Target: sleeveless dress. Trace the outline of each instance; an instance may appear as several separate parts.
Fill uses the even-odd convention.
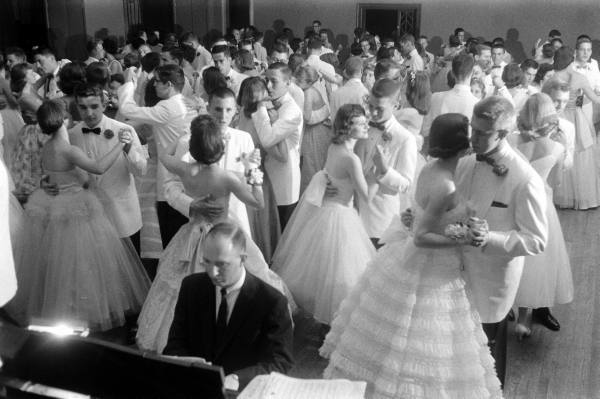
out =
[[[559,219],[555,208],[552,204],[552,189],[546,181],[551,170],[556,163],[556,159],[552,154],[530,162],[532,166],[546,182],[546,190],[549,205],[546,212],[548,220],[548,241],[545,251],[537,256],[525,256],[522,276],[515,300],[515,306],[536,308],[543,307],[551,307],[555,305],[568,303],[573,300],[574,291],[571,267]]]
[[[326,171],[319,171],[313,178],[302,197],[290,220],[274,255],[273,269],[280,275],[292,293],[297,304],[312,315],[318,322],[330,324],[340,304],[360,278],[368,262],[374,256],[375,251],[366,231],[352,203],[354,189],[350,179],[339,179],[329,176],[339,193],[334,198],[324,198],[327,179]]]
[[[125,324],[125,316],[139,312],[151,284],[133,247],[120,239],[117,232],[107,217],[101,204],[96,195],[82,186],[83,172],[74,168],[68,171],[58,172],[47,171],[51,183],[59,184],[58,196],[49,196],[41,188],[34,191],[25,206],[25,224],[22,241],[18,245],[15,257],[19,289],[17,297],[11,304],[18,320],[28,322],[32,316],[56,321],[69,320],[87,322],[89,329],[103,331]]]
[[[229,197],[221,199],[225,205],[225,210],[222,216],[214,220],[208,220],[198,215],[190,215],[190,221],[181,227],[166,248],[160,258],[156,275],[138,319],[138,331],[136,337],[137,344],[142,349],[158,353],[162,352],[167,343],[182,280],[189,275],[206,271],[201,263],[202,258],[200,248],[205,236],[214,224],[226,219]],[[244,264],[246,270],[287,296],[290,309],[295,308],[291,295],[279,277],[273,271],[269,270],[261,255],[259,250],[251,239],[247,236],[246,243],[247,258]]]
[[[501,397],[500,383],[496,376],[493,359],[490,353],[478,313],[470,304],[464,281],[460,274],[461,261],[460,248],[433,249],[416,247],[397,216],[381,239],[386,243],[371,262],[360,281],[343,303],[319,353],[330,360],[323,377],[330,379],[341,378],[367,381],[368,398],[437,398],[476,399]],[[461,206],[446,213],[439,222],[439,232],[448,224],[465,219],[465,208]],[[422,211],[416,207],[415,220],[420,217]]]
[[[561,184],[554,190],[554,202],[559,208],[587,209],[600,206],[600,178],[596,155],[597,140],[593,123],[586,115],[580,106],[576,105],[578,97],[584,95],[578,90],[571,89],[569,101],[563,113],[563,117],[574,124],[576,133],[575,150],[573,156],[573,167],[561,173]]]
[[[312,177],[325,166],[329,146],[332,138],[331,127],[325,124],[329,118],[329,107],[326,96],[319,89],[315,88],[314,89],[322,99],[324,104],[321,108],[312,111],[309,120],[305,120],[303,136],[301,142],[301,154],[302,158],[301,169],[301,178],[300,193],[304,192],[310,182]]]

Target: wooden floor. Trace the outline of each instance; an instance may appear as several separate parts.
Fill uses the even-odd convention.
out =
[[[553,313],[561,323],[561,331],[553,332],[539,325],[533,325],[533,335],[520,343],[514,335],[514,323],[510,323],[507,373],[505,391],[505,399],[577,399],[600,398],[600,209],[587,211],[558,211],[570,256],[575,288],[575,299],[571,304],[559,306],[553,309]],[[322,341],[324,332],[322,327],[315,323],[307,315],[299,315],[295,320],[295,349],[296,365],[290,375],[305,378],[319,378],[327,362],[318,355],[318,349]]]

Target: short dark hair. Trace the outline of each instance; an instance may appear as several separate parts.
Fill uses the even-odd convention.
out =
[[[112,74],[110,78],[110,83],[115,82],[117,82],[121,84],[121,85],[125,84],[125,79],[123,74],[121,73],[114,73],[116,74]]]
[[[532,68],[537,70],[539,67],[539,63],[532,59],[527,59],[523,61],[520,66],[523,71],[525,72],[527,69]]]
[[[400,43],[411,43],[413,46],[415,43],[415,39],[413,35],[411,34],[405,33],[407,34],[402,35],[399,40]]]
[[[280,62],[276,62],[270,65],[269,64],[268,70],[276,70],[283,74],[282,75],[289,80],[290,78],[291,80],[291,71],[288,65],[284,63]]]
[[[506,51],[504,44],[499,43],[495,43],[492,45],[492,49],[503,49],[501,50]]]
[[[228,222],[220,222],[216,224],[210,229],[205,238],[204,242],[207,242],[209,237],[215,237],[219,236],[230,240],[233,245],[233,247],[238,249],[242,252],[246,252],[246,236],[244,232],[239,225],[232,222],[226,221]]]
[[[430,106],[432,93],[431,91],[430,80],[428,74],[422,71],[417,71],[413,73],[409,73],[406,91],[406,97],[409,104],[418,111],[419,114],[424,115],[428,113]]]
[[[180,41],[181,43],[191,41],[198,41],[198,37],[195,33],[191,32],[184,32],[180,38]]]
[[[99,97],[103,102],[104,98],[103,90],[95,85],[85,84],[77,86],[74,93],[76,101],[81,98],[92,97]]]
[[[272,48],[271,54],[274,52],[280,53],[287,54],[288,52],[286,48],[283,44],[279,43],[275,43]]]
[[[547,73],[553,70],[554,70],[554,68],[553,64],[547,63],[542,63],[541,65],[540,63],[538,70],[534,79],[534,82],[540,85],[542,81]]]
[[[389,59],[383,59],[377,62],[374,69],[374,76],[376,80],[380,79],[384,75],[395,69],[396,70],[401,71],[401,65],[394,61],[388,58]]]
[[[26,60],[26,54],[24,50],[22,48],[12,46],[14,47],[8,47],[5,51],[6,56],[13,54],[14,55],[17,57],[22,58]]]
[[[185,83],[185,77],[182,68],[176,65],[164,65],[157,68],[155,75],[158,81],[162,82],[164,84],[170,82],[177,91],[180,92],[182,91]]]
[[[33,69],[32,66],[27,63],[20,63],[13,66],[10,73],[10,85],[11,91],[16,92],[14,93],[19,93],[23,90],[26,85],[26,79],[28,71]]]
[[[575,49],[579,49],[579,46],[584,43],[589,43],[591,46],[592,42],[592,41],[590,37],[586,35],[580,35],[582,36],[578,37],[576,42]]]
[[[63,126],[66,114],[64,103],[59,100],[46,100],[41,104],[36,113],[38,123],[43,133],[51,136]]]
[[[365,109],[361,105],[355,104],[343,104],[338,110],[335,116],[333,126],[333,136],[331,140],[333,144],[342,144],[350,138],[350,130],[352,119],[362,116],[366,116]]]
[[[227,88],[227,81],[224,75],[220,71],[217,67],[212,66],[205,69],[202,73],[202,82],[205,92],[210,96],[214,90],[221,88]]]
[[[552,29],[549,33],[548,36],[551,37],[562,36],[560,31],[556,29]]]
[[[218,87],[213,90],[209,95],[209,105],[213,100],[214,98],[218,98],[223,99],[232,98],[236,103],[236,100],[235,93],[230,89],[226,87]]]
[[[292,54],[289,58],[288,64],[289,70],[290,68],[291,73],[294,73],[298,67],[304,63],[304,58],[299,54]]]
[[[183,44],[181,46],[182,56],[184,60],[191,64],[193,63],[196,57],[196,51],[192,46]]]
[[[523,71],[518,64],[512,63],[505,66],[502,73],[502,79],[506,85],[507,88],[510,89],[516,87],[523,82]]]
[[[556,42],[559,42],[562,46],[563,42],[561,38],[554,38],[549,42],[552,44]]]
[[[190,154],[197,162],[208,165],[218,162],[222,157],[225,150],[225,145],[219,127],[213,118],[208,115],[200,115],[193,119],[190,126],[190,130],[191,134],[189,144],[189,150]]]
[[[117,53],[118,49],[118,45],[116,37],[112,36],[108,37],[103,40],[103,47],[106,52],[110,54],[114,54]]]
[[[97,39],[93,39],[95,40],[91,40],[87,41],[86,46],[86,51],[88,55],[92,54],[96,48],[98,44],[102,44],[103,42],[104,41]]]
[[[315,20],[311,23],[313,24],[318,23],[320,25],[321,25],[321,21],[317,20]]]
[[[143,45],[147,43],[142,39],[143,38],[137,37],[131,41],[131,45],[132,49],[137,50]]]
[[[134,67],[139,67],[140,65],[139,55],[135,52],[131,52],[131,53],[126,54],[123,59],[123,63],[125,68]]]
[[[223,53],[225,57],[230,58],[231,58],[231,52],[228,45],[216,45],[211,48],[211,54],[213,55],[221,53]]]
[[[142,67],[142,71],[149,73],[153,71],[160,66],[161,60],[160,56],[158,53],[154,52],[150,52],[143,56],[140,62]]]
[[[375,98],[391,98],[397,95],[398,91],[399,91],[400,87],[398,83],[391,79],[383,78],[384,79],[379,79],[375,82],[371,91],[371,95]]]
[[[465,30],[461,27],[457,27],[454,31],[454,35],[457,36],[458,36],[458,33],[463,32],[464,34]]]
[[[97,85],[102,88],[106,88],[109,82],[110,76],[110,72],[106,64],[99,62],[92,62],[87,66],[86,71],[86,77],[87,83],[93,85]]]
[[[170,47],[164,48],[163,47],[162,52],[170,53],[168,54],[176,61],[178,65],[181,65],[182,61],[184,57],[184,53],[182,49],[179,47],[172,46]]]
[[[55,57],[55,52],[51,49],[48,47],[35,47],[33,52],[34,56],[38,55],[45,56],[43,57],[51,56]]]
[[[452,72],[455,78],[459,81],[461,81],[465,79],[472,73],[474,65],[474,58],[469,54],[458,54],[452,61]]]
[[[86,67],[84,63],[77,61],[64,65],[60,70],[58,76],[59,76],[58,83],[57,81],[58,86],[65,95],[69,96],[74,94],[74,89],[78,86],[86,83]]]

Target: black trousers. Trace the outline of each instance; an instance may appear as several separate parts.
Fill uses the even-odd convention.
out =
[[[506,316],[502,321],[495,323],[481,323],[488,340],[488,344],[491,354],[495,361],[497,375],[503,388],[504,387],[506,367],[507,343],[507,334],[508,324]]]
[[[160,232],[163,248],[166,248],[171,240],[177,232],[181,226],[188,222],[188,218],[183,215],[173,208],[165,201],[158,201],[156,206]]]
[[[288,205],[277,206],[277,207],[281,229],[282,233],[283,232],[297,204],[297,202],[292,204]]]

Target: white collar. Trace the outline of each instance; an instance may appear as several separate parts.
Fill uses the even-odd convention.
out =
[[[242,287],[245,281],[246,275],[245,267],[242,264],[242,273],[240,277],[237,282],[230,286],[230,287],[226,288],[226,294],[230,294],[232,292],[241,290]],[[220,296],[221,287],[215,286],[217,292]]]

